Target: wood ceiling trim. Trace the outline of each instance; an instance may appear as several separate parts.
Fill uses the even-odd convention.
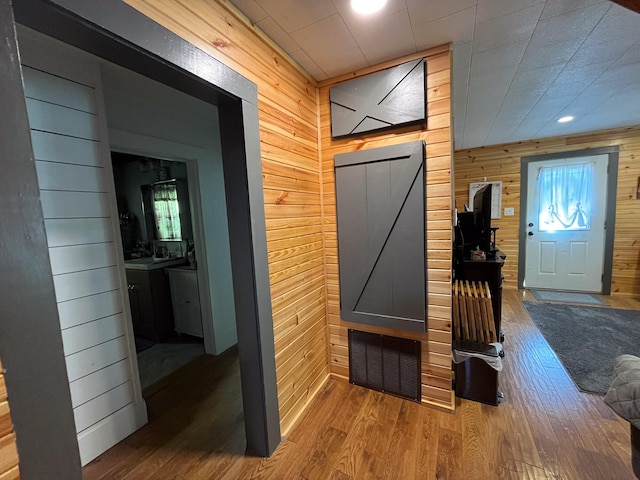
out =
[[[355,78],[371,73],[386,69],[394,66],[421,58],[425,58],[448,52],[452,49],[452,44],[450,43],[445,44],[417,52],[395,59],[375,65],[367,67],[318,82],[318,86],[320,88],[333,85],[350,79]]]
[[[317,86],[317,81],[294,59],[251,20],[232,3],[228,0],[214,0],[256,35],[259,39],[276,52],[310,82],[313,86]]]

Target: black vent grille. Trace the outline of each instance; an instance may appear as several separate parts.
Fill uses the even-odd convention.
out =
[[[351,383],[419,402],[420,398],[420,341],[415,341],[349,329],[349,366]]]

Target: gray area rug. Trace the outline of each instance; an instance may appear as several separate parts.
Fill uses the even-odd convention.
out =
[[[548,301],[568,303],[603,305],[608,305],[605,301],[592,294],[559,291],[530,289],[530,291],[536,299],[543,301]]]
[[[640,312],[630,310],[524,301],[523,305],[580,390],[605,395],[613,378],[614,357],[621,354],[629,354],[640,356]]]

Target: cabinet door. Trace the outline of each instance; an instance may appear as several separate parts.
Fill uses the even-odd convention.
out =
[[[140,321],[140,316],[138,300],[137,295],[137,291],[134,284],[128,282],[128,291],[130,306],[132,320],[134,332],[139,335],[138,328]]]
[[[153,300],[150,289],[149,282],[148,273],[144,271],[126,270],[127,278],[128,288],[132,317],[133,328],[135,334],[153,340],[158,341],[153,314]]]
[[[200,337],[203,336],[198,288],[197,275],[196,271],[171,271],[170,275],[171,281],[171,294],[173,303],[175,326],[176,331]]]
[[[189,302],[192,300],[192,294],[190,290],[194,282],[190,280],[191,274],[185,272],[172,270],[170,274],[170,283],[172,299],[175,303],[181,304]],[[196,284],[196,291],[197,289],[197,282]]]
[[[152,340],[159,341],[156,330],[153,313],[153,301],[148,284],[142,283],[130,283],[129,296],[131,303],[133,325],[135,334],[139,335]]]
[[[154,327],[158,341],[164,341],[171,336],[174,329],[174,324],[172,304],[169,279],[165,268],[148,271],[149,291],[152,300],[150,306],[153,319]]]
[[[199,307],[188,303],[185,303],[174,306],[174,314],[176,318],[176,331],[199,337],[203,337],[201,320]]]

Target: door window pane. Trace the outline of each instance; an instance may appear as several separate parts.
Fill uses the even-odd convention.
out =
[[[542,167],[539,171],[537,180],[539,193],[538,218],[538,231],[556,231],[589,230],[592,213],[592,199],[594,195],[594,164],[590,162],[576,164]]]

